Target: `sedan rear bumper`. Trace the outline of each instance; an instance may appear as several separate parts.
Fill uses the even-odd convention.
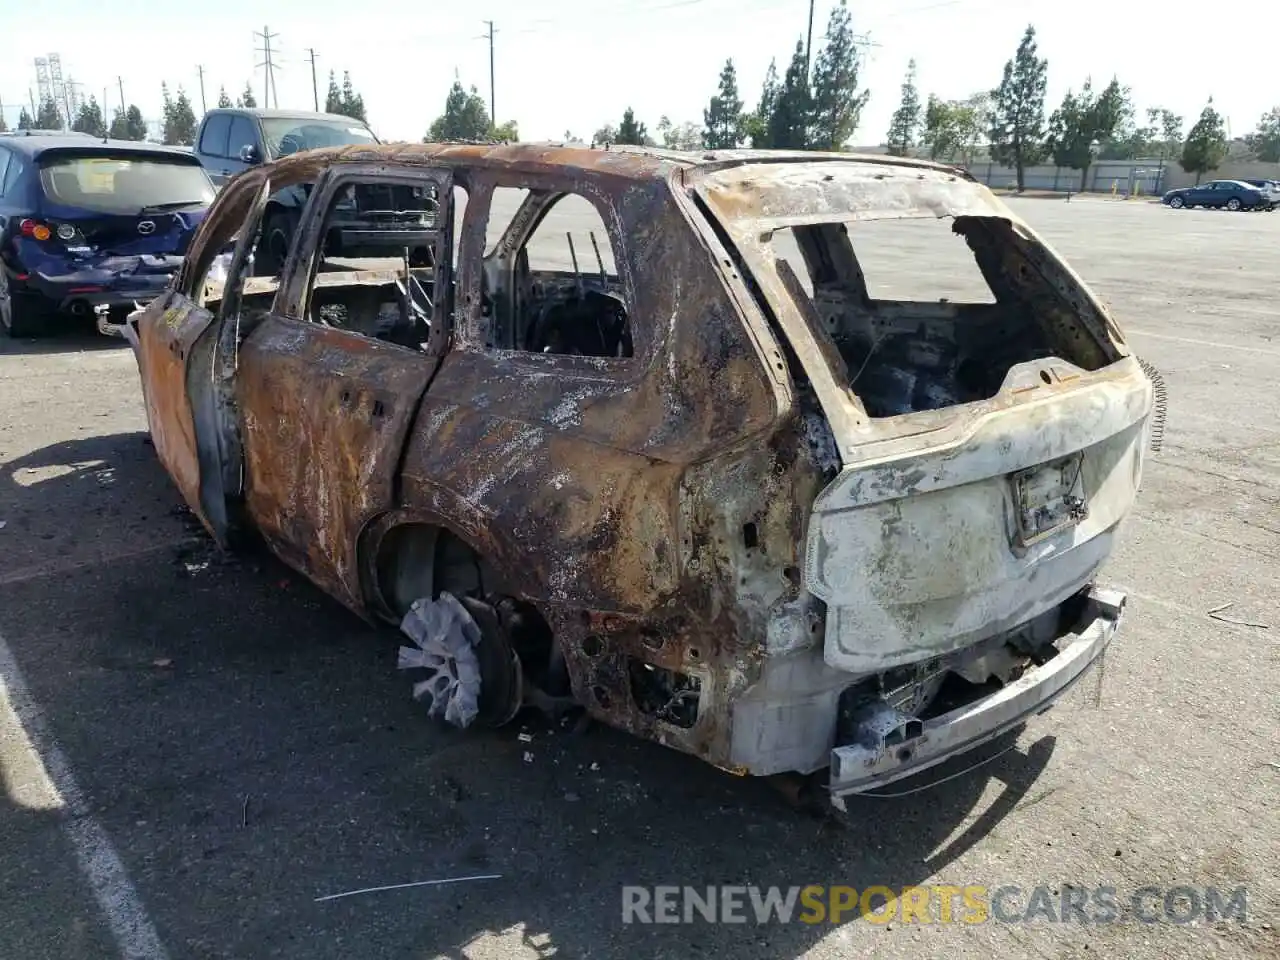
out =
[[[183,259],[174,255],[119,258],[86,265],[70,273],[31,272],[23,283],[26,290],[44,299],[50,309],[87,317],[102,305],[112,309],[131,308],[136,304],[144,304],[162,295],[169,286]]]

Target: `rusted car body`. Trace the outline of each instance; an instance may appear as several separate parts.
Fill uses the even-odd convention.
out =
[[[1094,585],[1137,490],[1152,425],[1153,386],[1105,307],[1017,215],[960,170],[901,158],[743,151],[690,155],[550,146],[382,145],[309,152],[248,171],[222,190],[169,294],[129,320],[156,451],[187,501],[220,543],[248,530],[343,604],[371,621],[399,624],[417,598],[470,597],[495,615],[480,620],[485,636],[506,633],[525,689],[576,700],[597,718],[741,774],[825,774],[833,800],[908,776],[997,736],[1048,706],[1102,656],[1120,621],[1124,595]],[[945,219],[994,294],[986,304],[871,297],[856,250],[869,223]],[[433,265],[324,265],[325,206],[351,182],[429,185]],[[584,198],[601,217],[615,269],[531,274],[524,246],[551,206],[564,194]],[[245,266],[270,192],[300,181],[317,182],[291,252],[278,278],[249,277]],[[420,291],[413,336],[370,335],[324,319],[320,304],[407,301]],[[503,188],[528,191],[504,233],[487,243],[492,196]],[[206,282],[211,263],[236,241],[225,286]]]

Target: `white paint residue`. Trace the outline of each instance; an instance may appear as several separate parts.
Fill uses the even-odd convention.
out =
[[[0,738],[0,762],[10,801],[36,808],[60,810],[64,817],[63,826],[78,863],[124,960],[167,960],[168,955],[102,825],[95,819],[62,751],[48,729],[41,708],[31,696],[7,642],[0,635],[0,732],[14,735]]]
[[[428,434],[433,435],[439,431],[444,424],[453,414],[457,409],[456,405],[446,404],[432,413],[428,421]]]

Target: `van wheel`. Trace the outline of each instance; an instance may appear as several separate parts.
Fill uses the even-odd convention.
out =
[[[294,217],[288,212],[276,211],[266,217],[258,249],[255,254],[254,275],[274,277],[281,273],[288,255],[294,232]]]

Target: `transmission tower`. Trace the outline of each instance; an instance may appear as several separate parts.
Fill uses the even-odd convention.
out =
[[[70,93],[64,80],[60,55],[56,53],[50,53],[48,57],[50,80],[55,103],[59,109],[61,122],[64,128],[69,128],[74,116],[72,112]]]
[[[39,101],[38,107],[50,101],[54,102],[60,125],[65,128],[69,128],[83,99],[78,89],[78,84],[64,80],[60,55],[56,53],[51,53],[46,57],[35,57],[37,90]]]
[[[54,97],[50,75],[49,62],[46,57],[37,57],[35,61],[37,85],[37,95],[40,106]]]
[[[254,33],[255,38],[262,38],[263,46],[256,51],[264,55],[264,61],[256,65],[264,70],[264,90],[263,107],[268,108],[273,106],[278,108],[278,94],[275,81],[275,71],[279,67],[273,58],[280,50],[272,50],[272,41],[277,40],[280,34],[271,34],[268,27],[264,26],[264,30],[260,33]]]

